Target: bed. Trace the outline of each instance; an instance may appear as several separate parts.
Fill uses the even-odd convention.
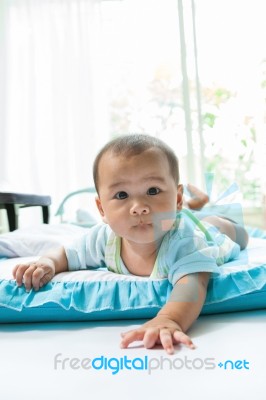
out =
[[[264,344],[266,331],[266,233],[256,229],[249,229],[251,238],[247,251],[241,253],[240,259],[224,266],[220,278],[211,279],[205,305],[199,318],[189,332],[197,347],[194,351],[177,346],[174,356],[167,356],[160,347],[147,350],[138,342],[126,350],[119,349],[120,333],[138,326],[156,314],[169,295],[171,288],[166,280],[150,281],[146,278],[116,276],[103,270],[70,272],[57,275],[52,281],[38,292],[26,293],[23,288],[17,288],[11,274],[12,268],[18,261],[34,259],[48,247],[71,240],[86,228],[65,224],[53,226],[43,224],[29,229],[22,229],[0,236],[0,335],[1,357],[0,368],[2,380],[0,392],[2,399],[27,398],[60,398],[71,399],[78,394],[80,399],[87,398],[91,393],[99,398],[133,399],[151,397],[157,399],[179,393],[186,399],[192,399],[200,391],[203,399],[245,398],[254,397],[260,400],[265,398],[264,381],[266,368]]]

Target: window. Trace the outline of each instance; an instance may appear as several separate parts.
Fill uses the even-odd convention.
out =
[[[55,208],[66,194],[92,184],[90,172],[92,161],[99,148],[111,137],[127,133],[143,132],[155,135],[166,141],[176,152],[180,160],[182,182],[191,182],[203,187],[205,178],[209,182],[213,176],[212,196],[215,200],[235,182],[240,187],[246,207],[259,208],[266,190],[264,171],[266,170],[266,114],[265,110],[266,80],[266,58],[264,40],[266,36],[266,26],[264,22],[264,0],[222,0],[62,0],[14,1],[1,0],[0,76],[1,136],[0,159],[0,185],[2,190],[23,191],[51,194]]]
[[[102,2],[103,22],[103,43],[105,50],[106,83],[111,133],[115,136],[127,132],[148,132],[155,134],[168,142],[176,151],[180,158],[183,180],[191,179],[199,185],[203,184],[204,177],[213,179],[212,197],[215,201],[223,192],[238,185],[243,197],[245,207],[261,207],[263,193],[266,189],[264,173],[266,165],[266,115],[265,111],[266,77],[266,58],[264,40],[266,36],[266,26],[264,22],[264,2],[260,0],[242,2],[238,0],[233,2],[216,0],[175,1],[124,0]],[[189,134],[192,143],[189,149]],[[192,171],[188,170],[192,164]]]

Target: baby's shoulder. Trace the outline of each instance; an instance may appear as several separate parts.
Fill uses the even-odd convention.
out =
[[[112,232],[111,228],[106,224],[101,222],[91,227],[87,230],[86,235],[91,238],[94,237],[95,239],[99,239],[108,240],[109,236],[113,233]]]

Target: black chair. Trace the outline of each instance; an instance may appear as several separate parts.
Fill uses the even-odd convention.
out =
[[[18,221],[19,209],[22,208],[29,207],[38,206],[42,207],[43,222],[47,224],[49,223],[49,207],[51,203],[51,196],[36,195],[28,194],[12,193],[0,192],[0,209],[5,209],[7,213],[9,228],[10,231],[13,231],[18,228]]]

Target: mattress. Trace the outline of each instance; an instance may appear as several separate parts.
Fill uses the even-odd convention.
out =
[[[0,262],[0,322],[4,323],[13,322],[71,321],[109,320],[120,319],[153,318],[161,308],[167,301],[172,289],[168,280],[152,279],[144,277],[118,275],[103,269],[70,272],[66,272],[56,275],[53,280],[37,292],[31,290],[28,294],[23,286],[18,288],[12,276],[12,269],[18,263],[35,260],[36,256],[28,256],[31,252],[36,254],[45,250],[40,243],[51,246],[51,241],[55,243],[59,236],[49,234],[50,227],[45,227],[47,237],[34,233],[29,230],[30,241],[24,231],[21,239],[21,232],[15,232],[12,237],[14,242],[12,247],[10,238],[12,234],[6,234],[0,241],[0,253],[4,258]],[[220,274],[211,278],[209,283],[206,300],[201,315],[208,314],[249,310],[262,309],[266,307],[266,243],[264,231],[250,230],[251,238],[247,249],[241,252],[239,259],[230,262],[222,266]],[[73,235],[80,234],[79,229],[83,228],[61,226],[56,228],[61,234],[60,240],[66,241],[72,239]],[[68,230],[69,235],[62,239],[62,229]],[[27,254],[27,257],[17,257],[18,247],[21,254]],[[8,243],[8,248],[4,254],[4,243]]]

